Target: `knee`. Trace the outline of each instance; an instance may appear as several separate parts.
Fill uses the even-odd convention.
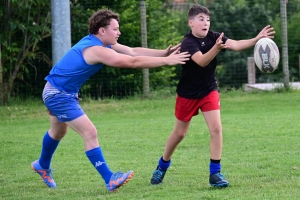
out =
[[[187,135],[187,131],[174,131],[173,133],[179,140],[183,140],[186,136]]]
[[[216,126],[212,128],[210,128],[210,134],[213,135],[217,136],[222,135],[222,127],[220,126]]]
[[[95,127],[91,127],[91,128],[87,130],[83,133],[82,134],[83,138],[86,140],[96,140],[98,139],[98,135],[97,131]]]
[[[62,129],[58,130],[54,130],[50,129],[48,132],[48,133],[51,137],[52,138],[55,140],[60,140],[66,135],[67,131],[68,130]]]

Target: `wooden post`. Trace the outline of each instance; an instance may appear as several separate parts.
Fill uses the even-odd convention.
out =
[[[146,15],[146,2],[144,1],[140,1],[140,11],[141,29],[142,47],[147,48],[147,32]],[[143,95],[146,99],[149,95],[150,88],[149,77],[149,69],[147,68],[148,69],[143,69]]]
[[[289,71],[288,52],[288,42],[287,37],[288,39],[287,26],[287,12],[286,7],[287,1],[285,0],[281,0],[280,3],[281,22],[281,27],[282,53],[282,60],[283,72],[284,76],[283,79],[284,83],[284,87],[287,88],[289,87]]]
[[[248,57],[247,60],[248,76],[248,84],[255,84],[256,82],[255,73],[256,75],[255,66],[254,57]]]

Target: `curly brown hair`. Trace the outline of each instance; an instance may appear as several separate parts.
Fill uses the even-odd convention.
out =
[[[108,9],[103,9],[96,12],[90,17],[89,21],[89,25],[88,30],[90,34],[97,34],[99,29],[99,28],[108,26],[110,23],[111,19],[115,19],[119,22],[120,22],[119,15]]]

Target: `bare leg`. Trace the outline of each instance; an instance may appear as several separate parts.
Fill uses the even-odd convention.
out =
[[[72,121],[67,123],[70,127],[81,135],[84,141],[85,152],[92,165],[93,165],[104,180],[106,186],[109,191],[115,191],[121,186],[128,182],[135,173],[131,170],[126,173],[113,173],[109,168],[105,160],[102,150],[99,146],[97,130],[93,124],[87,116],[84,115]]]
[[[84,115],[70,122],[67,122],[67,126],[68,125],[74,130],[81,135],[84,141],[84,146],[86,151],[99,147],[99,144],[97,135],[97,131],[95,127],[88,117],[86,116],[88,115]]]
[[[67,124],[63,122],[59,122],[55,116],[50,115],[50,124],[51,126],[48,132],[50,137],[55,140],[61,140],[66,134],[68,129],[68,125]]]
[[[179,143],[182,141],[187,134],[188,129],[190,124],[190,121],[186,122],[176,119],[175,126],[166,143],[166,146],[164,151],[163,158],[165,161],[169,161],[171,158],[171,157]]]
[[[211,159],[215,160],[219,160],[221,159],[222,147],[222,128],[220,114],[220,110],[212,110],[214,111],[203,112],[203,115],[207,123],[210,134],[211,139],[210,142],[210,153]]]

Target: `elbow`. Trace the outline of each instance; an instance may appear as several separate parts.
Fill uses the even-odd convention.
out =
[[[197,64],[201,67],[205,67],[210,63],[202,62]]]

